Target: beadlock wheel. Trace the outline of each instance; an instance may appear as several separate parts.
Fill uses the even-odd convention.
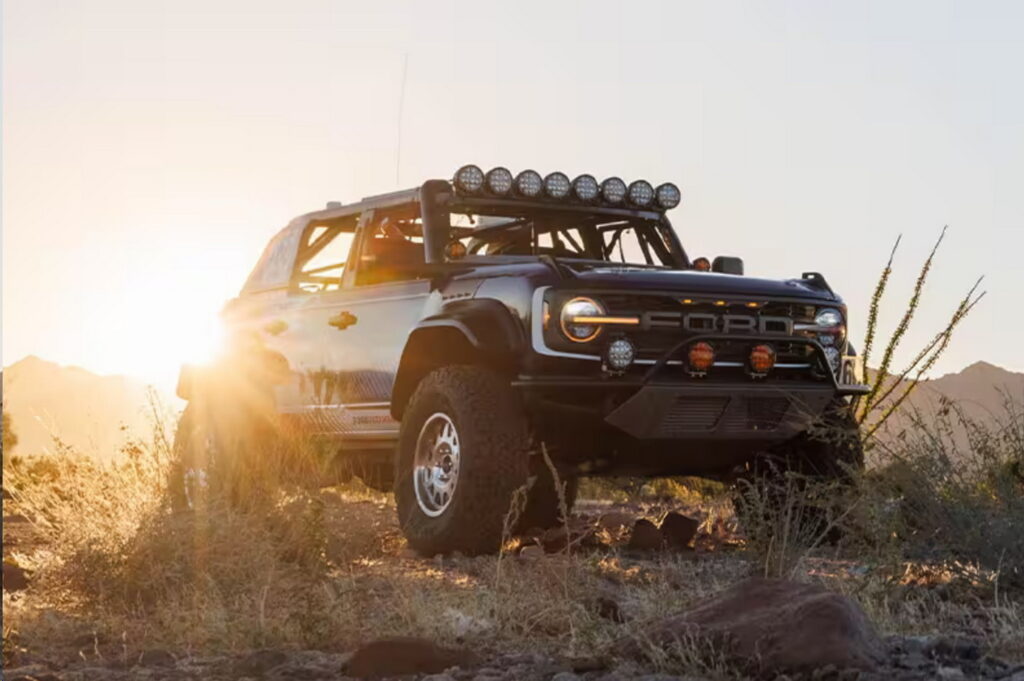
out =
[[[455,425],[447,413],[437,412],[430,416],[423,425],[417,438],[414,468],[414,490],[419,508],[428,517],[439,517],[449,506],[453,498],[458,483],[460,460],[460,439]]]

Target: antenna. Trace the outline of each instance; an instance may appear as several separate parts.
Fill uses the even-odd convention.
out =
[[[400,184],[400,167],[402,140],[402,124],[405,94],[408,64],[408,52],[404,52],[403,65],[400,94],[398,107],[397,126],[397,140],[396,151],[395,174],[395,183],[396,189]]]

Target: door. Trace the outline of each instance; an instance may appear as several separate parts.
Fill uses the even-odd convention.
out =
[[[347,441],[392,441],[397,437],[398,425],[390,416],[390,399],[406,338],[424,314],[430,299],[431,284],[417,267],[424,261],[421,227],[412,205],[403,208],[363,213],[340,285],[311,294],[300,310],[305,337],[312,345],[300,352],[306,410],[317,432],[339,435]]]

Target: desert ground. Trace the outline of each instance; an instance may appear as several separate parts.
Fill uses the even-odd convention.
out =
[[[434,681],[673,679],[1024,679],[1024,586],[1021,569],[1020,485],[1011,466],[1008,492],[997,481],[930,480],[924,473],[935,461],[904,447],[900,494],[881,482],[899,477],[893,468],[862,479],[839,540],[820,541],[790,530],[781,514],[746,532],[737,525],[729,489],[688,480],[584,482],[580,500],[562,527],[509,535],[501,554],[481,557],[416,555],[401,536],[391,497],[366,488],[357,480],[335,487],[279,485],[262,491],[261,502],[243,510],[211,504],[202,511],[171,512],[162,496],[169,446],[159,433],[152,441],[126,443],[121,463],[100,463],[67,449],[50,456],[6,462],[4,481],[4,666],[6,679],[261,679],[425,678]],[[1003,468],[1019,451],[1019,442],[1006,437],[984,451]]]

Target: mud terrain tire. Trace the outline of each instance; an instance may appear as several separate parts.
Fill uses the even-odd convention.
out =
[[[419,552],[429,555],[458,551],[471,555],[493,552],[500,548],[504,525],[515,491],[528,482],[529,431],[523,406],[507,380],[490,370],[468,366],[451,366],[435,370],[425,377],[414,392],[401,424],[396,462],[395,493],[399,523],[411,546]],[[456,431],[458,448],[456,481],[447,500],[431,505],[432,499],[417,480],[416,465],[418,443],[421,450],[421,464],[429,441],[439,442],[429,431],[438,419],[447,419]]]

